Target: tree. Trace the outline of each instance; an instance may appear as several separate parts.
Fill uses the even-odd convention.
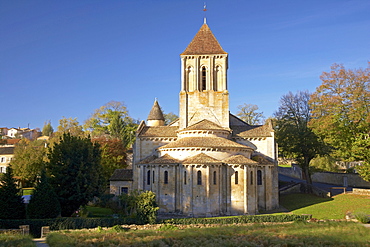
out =
[[[164,115],[165,121],[165,125],[167,125],[176,120],[179,118],[177,115],[172,112],[169,113],[165,114]]]
[[[16,144],[14,151],[14,158],[11,162],[14,171],[14,175],[20,178],[23,183],[28,184],[32,187],[36,179],[36,178],[44,167],[44,164],[47,158],[47,148],[45,147],[46,143],[44,141],[40,140],[29,141],[28,139],[23,139]]]
[[[116,169],[122,169],[127,167],[126,160],[126,149],[123,143],[120,139],[116,138],[112,138],[105,136],[101,136],[93,139],[93,141],[99,143],[100,148],[101,152],[101,164],[105,180],[108,181],[111,176]]]
[[[300,91],[295,94],[291,92],[281,97],[280,104],[278,111],[274,114],[276,118],[276,124],[275,128],[276,132],[276,137],[279,147],[279,151],[284,155],[295,160],[302,169],[304,177],[306,178],[307,183],[312,184],[309,169],[310,161],[318,155],[324,155],[328,153],[329,149],[317,135],[307,126],[311,118],[311,110],[309,107],[308,102],[311,95],[306,91]]]
[[[49,183],[44,169],[41,173],[41,176],[33,192],[27,208],[28,217],[32,219],[42,219],[55,218],[59,216],[61,212],[61,207],[57,196],[50,184]]]
[[[16,180],[13,176],[13,171],[10,165],[7,169],[7,173],[2,174],[0,181],[0,219],[25,219],[25,206],[23,202],[23,199],[21,195],[21,190],[16,187]]]
[[[249,104],[244,103],[243,105],[239,105],[238,107],[239,111],[237,112],[237,116],[248,124],[253,125],[263,124],[263,122],[265,118],[263,114],[263,112],[257,112],[258,108],[259,109],[257,105]]]
[[[85,122],[84,127],[90,132],[93,137],[97,137],[101,136],[108,135],[115,138],[119,138],[123,143],[126,148],[131,146],[135,140],[135,131],[137,127],[137,123],[130,117],[129,117],[127,109],[123,102],[111,101],[96,110],[89,119]]]
[[[365,161],[364,166],[370,163],[361,146],[365,145],[369,145],[369,139],[365,137],[370,134],[370,61],[367,69],[354,69],[356,70],[347,69],[342,65],[334,64],[331,68],[331,72],[324,72],[321,76],[322,83],[313,94],[310,101],[310,106],[312,109],[312,118],[309,124],[312,129],[328,143],[334,147],[333,155],[337,158],[346,161]]]
[[[98,196],[104,189],[104,180],[102,174],[102,169],[100,163],[101,156],[99,146],[97,143],[92,143],[90,139],[81,137],[74,136],[66,132],[60,139],[61,140],[51,148],[48,155],[49,161],[47,164],[47,169],[50,178],[50,182],[58,197],[61,207],[61,216],[71,216],[79,207],[87,204],[94,196]]]
[[[54,130],[52,126],[51,125],[50,119],[48,122],[44,124],[44,126],[42,130],[42,135],[45,136],[51,136],[53,134]]]

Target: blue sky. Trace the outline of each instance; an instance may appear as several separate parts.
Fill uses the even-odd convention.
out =
[[[179,54],[183,52],[203,23],[203,1],[195,0],[103,0],[56,1],[20,0],[14,1],[0,0],[0,98],[1,104],[0,127],[21,127],[42,128],[45,121],[50,120],[55,130],[62,116],[76,118],[81,124],[98,108],[112,100],[125,102],[130,116],[136,119],[145,120],[156,97],[164,111],[178,113],[178,96],[180,88],[180,59]],[[365,68],[370,58],[370,0],[312,0],[308,1],[292,0],[261,0],[257,1],[235,0],[207,0],[207,23],[225,51],[229,53],[228,83],[230,95],[230,112],[237,114],[237,106],[245,103],[256,104],[267,118],[277,110],[281,96],[291,91],[304,90],[314,91],[321,83],[319,77],[323,71],[328,71],[333,63],[343,64],[347,68]]]

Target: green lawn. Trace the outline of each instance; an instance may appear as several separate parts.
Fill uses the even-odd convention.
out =
[[[35,188],[23,188],[22,191],[23,195],[31,195],[34,189]]]
[[[195,228],[193,227],[177,231],[176,227],[166,227],[167,230],[138,230],[121,231],[117,228],[112,228],[108,230],[102,230],[66,231],[51,233],[47,238],[47,242],[50,247],[69,246],[167,246],[200,246],[204,247],[225,246],[370,246],[370,229],[366,228],[360,224],[352,222],[325,222],[313,223],[295,222],[297,223],[265,224],[255,224],[232,226],[224,226],[201,228]]]
[[[280,198],[280,204],[284,207],[290,211],[295,214],[311,214],[313,218],[322,219],[344,219],[347,212],[356,213],[362,212],[370,215],[370,197],[368,196],[349,194],[342,194],[335,196],[331,198],[323,198],[319,197],[309,194],[290,194],[288,195],[282,195]]]
[[[112,216],[113,212],[112,210],[108,208],[94,207],[90,206],[86,206],[86,208],[89,213],[89,217],[108,217]]]

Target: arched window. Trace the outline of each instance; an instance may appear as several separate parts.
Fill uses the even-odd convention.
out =
[[[202,91],[206,90],[206,68],[204,67],[202,67],[201,76],[201,86],[200,90]]]
[[[201,171],[198,171],[197,174],[197,184],[200,185],[202,184],[202,176]]]
[[[194,74],[193,69],[190,65],[187,70],[187,82],[186,89],[184,90],[189,91],[193,91],[195,90],[194,79]]]
[[[155,179],[155,171],[153,169],[153,175],[152,182],[154,185]]]
[[[262,172],[263,171],[259,170],[257,172],[257,185],[262,185]]]
[[[184,172],[184,184],[186,185],[187,176],[187,172],[185,170]]]
[[[151,173],[150,175],[150,170],[148,170],[147,173],[147,185],[150,185],[150,177]]]
[[[253,171],[251,171],[250,174],[250,182],[251,180],[250,184],[253,185]]]
[[[238,171],[236,171],[234,175],[235,180],[235,184],[238,184]]]
[[[221,86],[222,77],[222,73],[221,66],[216,66],[216,72],[215,74],[216,78],[214,87],[214,91],[216,91],[220,89],[222,89]]]
[[[168,184],[168,171],[165,171],[164,174],[164,184]]]
[[[217,174],[215,170],[213,173],[213,184],[216,185],[217,184],[216,180],[217,178]]]

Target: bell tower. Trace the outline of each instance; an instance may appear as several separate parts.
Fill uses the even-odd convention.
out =
[[[227,87],[228,54],[222,48],[206,23],[204,23],[184,52],[180,54],[181,60],[181,80],[180,103],[180,129],[184,129],[188,126],[200,121],[206,119],[226,128],[229,128],[229,95]]]

